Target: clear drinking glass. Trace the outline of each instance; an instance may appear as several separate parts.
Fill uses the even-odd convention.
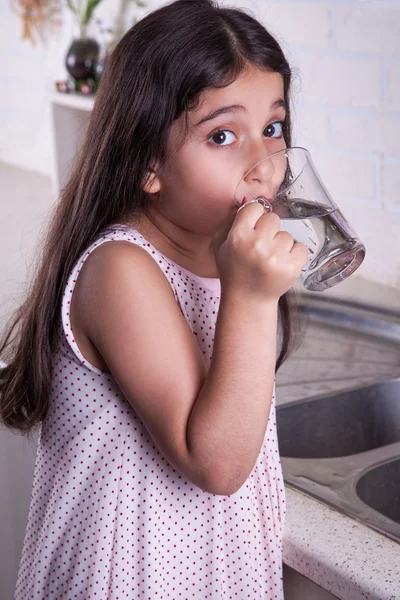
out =
[[[238,184],[235,194],[236,203],[241,207],[243,199],[257,201],[261,203],[281,218],[281,229],[289,232],[297,241],[302,242],[307,246],[309,253],[308,263],[304,266],[300,279],[303,286],[309,291],[322,291],[335,285],[347,278],[361,265],[366,253],[364,246],[331,197],[320,177],[312,161],[310,153],[303,147],[294,147],[284,149],[269,156],[252,167]]]

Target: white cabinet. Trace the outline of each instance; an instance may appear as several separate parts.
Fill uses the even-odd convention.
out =
[[[94,102],[94,96],[85,96],[74,93],[65,94],[61,93],[55,93],[50,96],[51,108],[53,143],[53,190],[55,195],[58,196],[59,191],[66,182],[73,161],[76,156],[82,142],[89,118]]]

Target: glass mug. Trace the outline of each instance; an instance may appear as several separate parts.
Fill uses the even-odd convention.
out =
[[[331,197],[324,185],[312,161],[310,153],[303,147],[292,147],[274,153],[253,166],[240,181],[235,192],[235,202],[242,208],[243,199],[260,202],[265,208],[277,214],[281,220],[281,229],[290,233],[296,241],[302,242],[307,246],[309,255],[307,264],[303,267],[300,280],[305,289],[312,291],[323,291],[339,283],[347,278],[361,265],[366,253],[364,246]]]

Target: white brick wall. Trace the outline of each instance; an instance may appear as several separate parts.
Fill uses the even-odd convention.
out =
[[[384,56],[400,55],[399,20],[399,9],[398,2],[391,2],[362,0],[357,2],[345,2],[342,6],[337,2],[331,2],[335,7],[332,14],[333,30],[334,34],[333,38],[336,48],[342,52],[380,54]]]
[[[399,258],[400,252],[400,84],[400,0],[223,0],[224,4],[241,6],[251,9],[278,38],[294,68],[294,143],[309,148],[330,192],[363,240],[367,243],[367,257],[359,271],[361,276],[400,288]],[[63,60],[72,32],[71,20],[67,12],[63,34],[44,48],[33,48],[19,40],[20,24],[9,9],[9,3],[1,2],[0,18],[3,33],[0,39],[0,53],[8,58],[0,63],[0,77],[5,91],[0,98],[0,160],[51,175],[51,145],[47,93],[56,77],[64,77]],[[115,0],[104,0],[100,13],[108,19],[115,9]],[[163,5],[163,0],[151,0],[151,6]]]
[[[387,67],[386,84],[384,89],[385,97],[384,108],[389,111],[400,111],[400,57],[395,63],[395,60],[388,62]]]
[[[294,44],[307,47],[314,50],[319,50],[329,48],[331,41],[330,15],[328,3],[304,2],[275,2],[267,1],[265,2],[260,2],[257,8],[257,12],[262,19],[264,23],[269,24],[269,29],[279,38],[284,37],[290,45]],[[240,6],[239,2],[234,3]]]
[[[350,108],[379,110],[381,98],[381,88],[380,84],[382,76],[379,58],[374,56],[363,57],[340,54],[331,50],[319,53],[302,50],[299,54],[299,66],[303,83],[303,100],[313,106],[322,106],[326,109],[346,109]]]
[[[382,182],[383,186],[382,190],[383,198],[383,204],[384,208],[388,207],[390,209],[396,207],[400,210],[400,160],[388,158],[383,162],[382,175]],[[398,231],[398,235],[400,235],[400,228]]]

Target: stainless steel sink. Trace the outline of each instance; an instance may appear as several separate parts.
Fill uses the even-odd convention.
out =
[[[327,458],[342,457],[368,451],[400,441],[400,378],[357,389],[350,390],[334,395],[287,405],[279,411],[278,428],[280,451],[284,457],[303,458]]]
[[[345,389],[287,402],[277,407],[277,423],[279,444],[284,478],[286,483],[305,492],[390,537],[400,543],[400,375],[367,384],[356,383]],[[329,315],[319,308],[316,313],[318,320],[326,325],[329,321]],[[387,343],[399,347],[392,329],[385,333]],[[335,313],[335,330],[340,326],[340,308]],[[348,313],[343,317],[348,320],[346,327],[355,326]],[[286,372],[286,385],[290,375],[290,364]],[[372,361],[370,367],[372,377],[374,365]],[[369,332],[368,345],[373,342]],[[377,333],[379,327],[375,322],[374,327]],[[316,338],[321,339],[320,331]],[[365,331],[359,334],[366,335]],[[396,328],[394,334],[398,335]]]
[[[356,487],[356,492],[360,499],[364,501],[370,507],[397,523],[400,523],[400,458],[394,460],[380,465],[366,472],[358,481]]]
[[[400,542],[400,378],[356,389],[348,390],[336,395],[291,403],[277,409],[277,427],[282,466],[285,481],[376,529]]]

